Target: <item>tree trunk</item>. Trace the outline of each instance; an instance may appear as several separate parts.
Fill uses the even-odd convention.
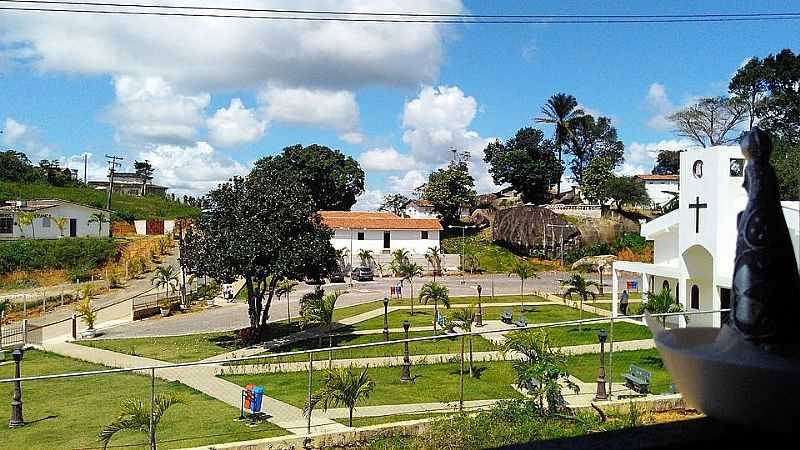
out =
[[[355,408],[349,408],[349,426],[352,427],[353,421],[353,409]]]
[[[275,274],[270,281],[267,292],[267,299],[266,303],[263,308],[261,318],[261,324],[262,328],[266,328],[269,317],[269,311],[274,294],[274,292],[277,286],[279,277]],[[263,292],[262,295],[263,298]]]
[[[245,276],[245,287],[247,291],[248,309],[248,313],[250,321],[250,326],[252,333],[257,329],[258,325],[259,312],[256,307],[256,295],[251,276]]]

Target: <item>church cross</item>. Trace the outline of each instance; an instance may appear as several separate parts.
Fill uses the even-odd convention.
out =
[[[699,196],[696,197],[696,202],[693,204],[689,204],[689,208],[691,209],[695,209],[696,213],[696,233],[699,233],[699,217],[700,209],[703,209],[708,207],[707,203],[700,203],[699,200]]]

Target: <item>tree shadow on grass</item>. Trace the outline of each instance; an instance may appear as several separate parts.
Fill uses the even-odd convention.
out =
[[[477,366],[473,365],[473,378],[479,380],[483,374],[488,368],[488,366]],[[468,362],[465,360],[464,372],[465,376],[469,376],[469,369]],[[456,369],[449,372],[450,375],[460,375],[460,367],[456,368]]]
[[[662,359],[660,357],[656,356],[646,356],[641,358],[641,360],[644,364],[657,367],[662,368],[664,367],[664,363]]]

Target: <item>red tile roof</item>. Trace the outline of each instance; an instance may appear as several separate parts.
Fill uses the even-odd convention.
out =
[[[441,230],[443,229],[440,223],[437,219],[426,219],[402,218],[394,214],[387,212],[331,211],[320,211],[319,213],[322,218],[323,223],[332,229],[342,228],[349,229],[392,230]]]
[[[679,175],[635,175],[635,177],[645,181],[679,181]]]

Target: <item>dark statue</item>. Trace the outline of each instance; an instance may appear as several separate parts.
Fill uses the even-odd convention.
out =
[[[788,228],[784,219],[778,194],[776,174],[769,160],[772,149],[772,144],[768,134],[755,127],[752,131],[744,134],[741,144],[742,151],[748,161],[745,171],[744,186],[748,194],[747,207],[738,215],[738,232],[733,283],[732,311],[730,325],[748,341],[766,350],[787,356],[800,354],[800,333],[792,327],[800,315],[800,280]]]

